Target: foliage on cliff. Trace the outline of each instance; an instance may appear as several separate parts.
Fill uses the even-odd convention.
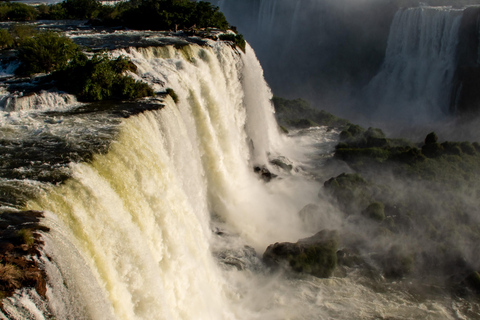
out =
[[[8,32],[10,46],[17,46],[18,52],[17,57],[21,63],[16,72],[20,76],[30,76],[37,73],[51,73],[51,77],[59,89],[76,95],[80,101],[95,101],[116,99],[121,100],[128,100],[155,95],[152,89],[148,84],[136,80],[126,74],[127,71],[135,72],[137,67],[126,58],[122,57],[111,59],[105,54],[96,54],[90,59],[82,52],[80,47],[69,38],[54,32],[38,32],[28,27],[17,26]]]
[[[57,71],[53,75],[59,89],[75,94],[80,101],[122,100],[129,100],[154,95],[153,91],[146,83],[134,80],[133,78],[124,74],[127,71],[136,71],[136,67],[126,58],[121,56],[115,59],[111,59],[105,54],[96,54],[90,59],[83,54],[78,54],[72,61],[61,70]]]
[[[216,7],[207,2],[200,1],[196,2],[185,0],[134,0],[121,4],[118,8],[119,14],[117,18],[112,19],[109,23],[114,24],[119,23],[130,28],[140,29],[161,30],[172,30],[190,28],[194,27],[199,28],[213,27],[223,29],[227,29],[229,26],[225,17]]]
[[[234,34],[230,33],[228,34],[221,34],[219,37],[220,40],[226,41],[230,41],[244,52],[245,52],[246,48],[246,43],[244,39],[242,34]]]
[[[348,121],[337,117],[323,110],[319,110],[312,107],[308,101],[300,98],[291,100],[275,96],[272,99],[275,110],[275,114],[278,122],[281,126],[288,128],[306,128],[314,126],[321,126],[319,125],[327,126],[342,127],[350,123]]]
[[[176,0],[133,0],[119,3],[113,6],[109,5],[103,5],[95,0],[66,0],[60,3],[49,5],[44,4],[37,7],[8,2],[0,5],[0,21],[12,20],[19,21],[31,21],[37,18],[55,20],[66,19],[91,20],[97,24],[101,24],[109,26],[123,26],[135,29],[158,30],[171,30],[193,28],[204,28],[211,27],[226,30],[229,26],[225,17],[216,6],[204,1]]]
[[[23,3],[11,2],[8,1],[0,3],[0,21],[32,21],[36,19],[39,14],[38,10],[34,7]]]
[[[79,47],[70,39],[53,32],[42,32],[34,35],[34,36],[22,39],[18,51],[18,57],[21,63],[16,72],[21,75],[30,75],[36,73],[48,73],[66,66],[71,59],[80,52]]]
[[[480,168],[480,147],[479,143],[445,141],[441,143],[434,132],[429,133],[422,142],[416,143],[407,140],[387,138],[380,129],[372,128],[365,129],[351,124],[340,134],[341,142],[336,146],[335,158],[346,162],[355,173],[343,174],[325,181],[324,187],[351,222],[356,233],[346,245],[357,252],[377,252],[369,257],[385,276],[395,278],[416,275],[432,277],[431,281],[442,281],[456,292],[459,288],[476,290],[476,276],[480,268],[480,262],[472,256],[471,248],[475,248],[480,241],[480,225],[477,220]]]

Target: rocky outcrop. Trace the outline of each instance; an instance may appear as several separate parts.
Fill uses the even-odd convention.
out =
[[[40,296],[45,297],[47,288],[46,285],[46,274],[39,264],[38,259],[40,256],[39,246],[43,244],[39,231],[47,232],[49,229],[40,225],[40,220],[43,216],[43,212],[33,211],[7,211],[0,213],[0,297],[5,298],[13,295],[15,290],[27,287],[34,288]]]
[[[337,264],[337,257],[338,235],[336,231],[322,230],[313,236],[308,238],[302,239],[294,243],[285,242],[272,244],[266,250],[263,256],[264,262],[269,266],[275,268],[286,268],[298,272],[307,273],[317,277],[324,278],[331,276]]]
[[[261,179],[262,179],[266,182],[268,182],[272,179],[278,176],[272,173],[271,173],[269,169],[263,166],[262,167],[258,166],[255,166],[254,168],[254,172],[259,175]]]

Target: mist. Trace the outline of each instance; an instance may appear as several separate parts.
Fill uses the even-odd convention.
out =
[[[415,1],[350,0],[337,1],[321,0],[288,1],[278,0],[244,1],[225,0],[215,2],[254,48],[265,72],[265,77],[275,96],[307,99],[315,108],[326,110],[365,127],[380,127],[385,133],[386,145],[348,146],[364,156],[352,155],[350,160],[335,156],[319,169],[317,179],[326,184],[318,190],[318,198],[298,211],[305,230],[313,234],[323,229],[337,230],[340,235],[338,277],[343,278],[358,269],[368,280],[362,280],[374,286],[386,279],[408,279],[411,283],[401,290],[422,296],[448,292],[463,295],[469,288],[468,279],[480,266],[476,248],[480,239],[477,230],[480,220],[478,214],[480,186],[479,182],[478,150],[470,154],[468,143],[464,143],[465,150],[446,141],[477,141],[480,136],[478,130],[478,71],[479,63],[477,18],[480,11],[474,7],[465,10],[465,5],[479,5],[480,1]],[[406,150],[423,158],[417,163],[397,163],[384,154],[376,158],[375,152],[396,152]],[[424,138],[432,131],[438,133],[441,150],[437,155],[423,155]],[[383,216],[377,219],[369,216],[367,208],[373,203],[381,203]],[[338,181],[352,179],[359,173],[359,186],[345,181],[347,187]],[[388,140],[391,138],[409,138],[409,142]],[[335,190],[337,182],[343,191]],[[351,197],[346,197],[345,192],[352,192]]]

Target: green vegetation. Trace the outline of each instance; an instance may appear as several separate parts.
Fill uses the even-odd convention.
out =
[[[381,130],[374,128],[365,129],[355,125],[349,125],[340,134],[341,140],[336,148],[335,158],[344,161],[356,173],[342,174],[325,182],[324,187],[352,223],[358,226],[356,239],[369,238],[368,242],[355,240],[345,246],[356,252],[376,252],[371,258],[386,277],[393,278],[401,278],[416,274],[424,274],[441,279],[449,279],[452,288],[462,286],[477,292],[480,266],[467,259],[463,248],[475,247],[480,242],[480,225],[475,218],[478,206],[480,163],[479,143],[445,141],[440,143],[437,135],[433,132],[429,133],[422,142],[416,143],[403,139],[388,139]]]
[[[15,2],[11,2],[7,1],[9,2],[4,2],[0,3],[0,21],[34,21],[37,17],[39,13],[35,7],[23,3]]]
[[[129,60],[121,56],[116,59],[111,59],[105,54],[96,54],[90,59],[83,54],[78,54],[67,66],[53,74],[59,89],[75,94],[80,101],[95,101],[116,99],[121,100],[134,99],[154,95],[153,91],[147,84],[140,81],[136,81],[130,77],[123,74],[127,71],[135,72],[136,68]]]
[[[18,55],[21,65],[17,70],[17,74],[29,76],[35,73],[48,73],[65,67],[70,60],[76,55],[79,54],[79,47],[70,39],[53,32],[43,32],[21,40]]]
[[[9,48],[13,46],[14,44],[14,39],[6,29],[0,29],[0,49],[3,48]]]
[[[302,252],[295,256],[290,256],[288,260],[289,264],[294,271],[308,273],[321,278],[327,278],[331,276],[336,266],[337,260],[336,254],[337,248],[337,244],[333,239],[329,242],[310,246],[305,248]]]
[[[0,5],[0,21],[32,21],[38,18],[54,20],[66,19],[91,20],[96,24],[102,24],[108,26],[123,26],[134,29],[157,30],[197,29],[210,27],[224,30],[228,29],[229,25],[225,17],[216,6],[204,1],[176,0],[133,0],[120,3],[114,6],[102,4],[95,0],[66,0],[60,3],[35,7],[24,4],[7,2]],[[241,35],[234,40],[241,46]]]
[[[14,24],[8,29],[0,29],[0,49],[5,48],[14,48],[18,47],[22,44],[24,40],[28,39],[34,36],[37,32],[33,26],[22,24]]]
[[[3,31],[0,35],[1,39],[5,39],[2,45],[18,48],[18,58],[21,63],[16,73],[22,76],[30,76],[36,73],[49,73],[59,89],[76,95],[80,101],[97,101],[111,99],[126,100],[155,95],[153,91],[146,83],[135,80],[131,77],[124,74],[128,71],[135,72],[137,67],[127,59],[122,56],[112,60],[105,54],[95,54],[90,60],[70,38],[54,32],[37,32],[31,26],[15,25],[7,32]]]
[[[178,96],[175,91],[171,88],[167,88],[166,91],[167,94],[171,96],[171,97],[175,103],[178,103],[179,99]]]
[[[385,211],[384,213],[385,208],[384,204],[380,202],[373,202],[361,213],[365,216],[373,220],[381,222],[385,219]]]
[[[245,53],[246,47],[246,43],[243,37],[243,35],[239,34],[233,34],[229,33],[231,34],[221,34],[219,37],[219,39],[225,41],[229,41],[233,42],[234,45],[238,47]]]
[[[98,18],[106,21],[111,24],[119,24],[136,29],[165,30],[173,30],[191,28],[203,28],[212,27],[226,30],[229,26],[224,16],[216,7],[207,2],[201,1],[197,2],[186,0],[133,0],[122,4],[118,6],[118,17],[110,21],[100,16]]]
[[[462,142],[449,142],[437,143],[438,138],[434,132],[428,134],[422,144],[417,144],[404,139],[387,139],[381,130],[373,128],[367,130],[355,125],[351,125],[340,133],[341,141],[336,147],[335,157],[346,162],[355,170],[359,172],[367,172],[374,165],[376,169],[391,170],[398,176],[405,176],[417,180],[425,179],[447,183],[461,184],[471,182],[474,177],[471,173],[480,172],[480,154],[478,150],[478,143]]]
[[[34,237],[32,231],[29,229],[28,229],[22,228],[24,229],[20,229],[17,233],[18,237],[20,238],[22,243],[30,246],[34,244]]]
[[[325,188],[330,192],[337,201],[342,210],[349,215],[352,215],[359,211],[359,208],[365,209],[367,205],[373,201],[371,186],[360,174],[348,174],[344,173],[336,177],[330,179],[324,183]]]
[[[345,126],[349,123],[348,121],[337,117],[323,110],[318,110],[312,107],[309,102],[303,99],[296,99],[290,100],[274,96],[272,100],[275,110],[278,123],[285,128],[306,128],[314,126],[332,126],[341,127]]]

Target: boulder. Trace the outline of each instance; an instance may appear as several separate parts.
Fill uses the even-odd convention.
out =
[[[269,171],[266,167],[262,167],[256,166],[254,168],[254,172],[258,174],[265,182],[269,182],[269,181],[277,176]]]
[[[263,256],[264,263],[273,268],[283,267],[298,272],[307,273],[317,277],[324,278],[331,276],[336,266],[337,262],[338,235],[336,231],[322,230],[313,236],[308,238],[302,239],[294,243],[285,242],[272,244],[266,250]]]

